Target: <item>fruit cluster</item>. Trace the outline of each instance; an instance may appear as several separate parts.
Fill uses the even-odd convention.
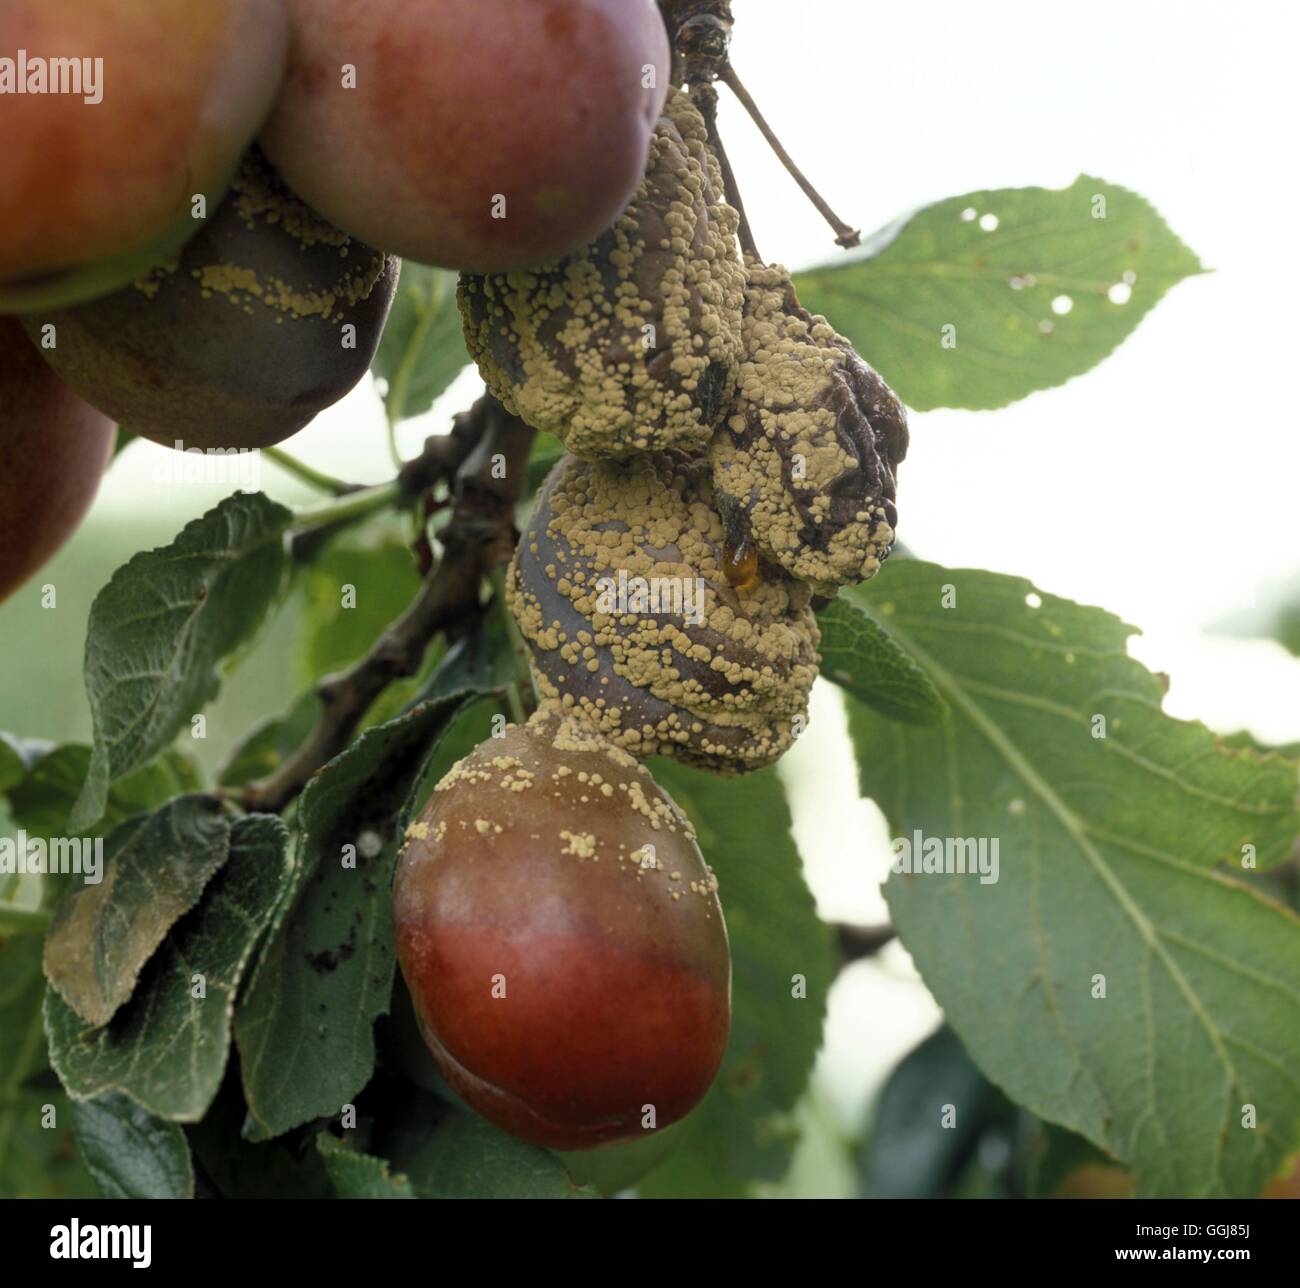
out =
[[[64,56],[80,45],[102,59],[97,91],[89,60],[67,60],[84,82],[5,100],[10,152],[0,170],[0,313],[0,369],[0,599],[31,575],[81,520],[112,449],[115,422],[166,446],[244,450],[282,442],[352,388],[370,366],[390,309],[402,256],[458,270],[466,342],[491,393],[531,427],[556,434],[569,449],[540,492],[508,576],[508,603],[530,650],[539,711],[454,766],[410,831],[393,887],[397,952],[430,1050],[451,1087],[506,1130],[554,1148],[586,1147],[669,1125],[699,1101],[720,1065],[730,1025],[730,960],[721,907],[689,822],[638,762],[659,753],[724,774],[771,765],[801,731],[818,665],[817,599],[874,574],[893,545],[895,474],[908,445],[904,412],[886,385],[827,323],[801,309],[788,274],[745,253],[709,121],[673,75],[670,45],[656,0],[370,0],[10,0],[0,8],[0,47]]]
[[[637,190],[669,83],[670,49],[655,0],[560,0],[525,6],[514,0],[371,0],[58,0],[7,0],[0,8],[0,50],[5,59],[4,111],[6,158],[0,169],[0,315],[21,316],[21,327],[5,321],[0,361],[1,452],[9,468],[0,484],[0,600],[13,591],[72,533],[93,498],[107,456],[106,419],[168,447],[239,450],[280,443],[349,391],[368,370],[389,312],[401,256],[455,269],[497,272],[575,252],[609,225]],[[21,497],[41,497],[46,516],[32,523]]]

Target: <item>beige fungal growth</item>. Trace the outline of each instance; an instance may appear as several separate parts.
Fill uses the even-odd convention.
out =
[[[255,306],[273,311],[283,319],[317,318],[327,322],[341,322],[382,284],[391,270],[388,256],[349,237],[298,199],[288,188],[255,148],[246,153],[226,200],[227,219],[242,225],[245,235],[229,245],[241,253],[192,265],[187,270],[206,298],[216,295],[250,312]],[[286,280],[263,255],[261,264],[256,261],[262,230],[275,229],[284,240],[283,245],[302,253],[313,252],[312,264],[321,272],[305,283]],[[176,258],[158,266],[134,287],[148,298],[155,298],[162,284],[182,268],[182,259]]]
[[[787,269],[750,261],[744,326],[745,351],[735,405],[709,447],[714,483],[722,509],[745,528],[759,551],[795,577],[811,583],[821,594],[833,595],[839,586],[873,577],[892,548],[896,523],[896,471],[907,450],[908,434],[904,409],[887,385],[822,318],[800,307]]]
[[[646,177],[636,196],[614,226],[583,251],[539,269],[499,275],[461,277],[460,301],[467,343],[491,392],[532,427],[557,434],[571,451],[586,458],[619,457],[647,450],[702,450],[733,395],[742,346],[744,271],[736,251],[737,214],[721,198],[723,187],[717,162],[707,147],[704,121],[686,94],[674,91],[652,140]]]
[[[771,763],[783,753],[802,727],[817,666],[819,635],[807,587],[770,566],[743,592],[729,585],[723,569],[725,534],[713,501],[706,463],[651,455],[624,462],[585,462],[568,455],[556,466],[538,497],[528,530],[519,544],[508,582],[509,605],[529,646],[542,709],[579,716],[589,727],[638,759],[659,753],[723,772],[740,772]]]
[[[675,857],[692,847],[697,837],[690,821],[635,758],[614,746],[589,724],[570,715],[542,709],[523,726],[509,726],[502,739],[490,738],[451,767],[436,787],[425,812],[406,830],[405,844],[433,856],[429,842],[442,843],[449,823],[474,844],[517,846],[522,838],[546,847],[551,854],[586,862],[609,861],[633,876],[658,869],[642,863],[639,856],[665,846]],[[515,786],[521,774],[548,787],[542,801],[521,800]],[[702,887],[716,892],[716,883],[706,871],[700,878]],[[513,755],[504,758],[496,751],[502,742],[508,743]],[[606,790],[593,797],[587,789],[597,781]],[[628,827],[644,844],[628,844]]]

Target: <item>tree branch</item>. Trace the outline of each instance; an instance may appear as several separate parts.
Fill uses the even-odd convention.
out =
[[[383,633],[366,655],[347,670],[322,680],[316,689],[323,707],[322,717],[303,745],[270,776],[243,789],[242,803],[249,812],[279,813],[301,792],[316,773],[346,748],[367,710],[392,681],[415,674],[433,637],[443,632],[453,641],[467,633],[483,610],[480,600],[482,582],[494,567],[509,560],[517,538],[513,512],[525,482],[533,431],[488,394],[455,419],[452,434],[428,440],[424,454],[406,466],[399,480],[404,493],[415,494],[437,481],[454,461],[453,512],[441,534],[443,556],[406,612]]]

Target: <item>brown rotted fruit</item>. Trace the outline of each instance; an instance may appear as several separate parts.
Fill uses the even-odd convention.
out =
[[[397,952],[426,1042],[447,1081],[477,1111],[504,1130],[540,1145],[572,1150],[642,1135],[682,1118],[707,1091],[724,1055],[730,1023],[730,957],[716,882],[704,864],[690,823],[644,768],[579,723],[541,715],[484,743],[449,772],[407,834],[392,893]]]
[[[623,462],[586,462],[568,455],[555,467],[539,495],[512,564],[508,585],[509,605],[530,648],[534,677],[543,707],[578,715],[638,758],[659,754],[724,773],[742,772],[774,762],[801,731],[818,662],[819,635],[807,588],[772,565],[748,566],[739,559],[713,503],[707,463],[650,455]]]
[[[709,447],[714,484],[722,510],[747,532],[758,552],[828,596],[840,586],[872,577],[892,548],[896,523],[896,472],[907,451],[908,435],[905,411],[886,383],[825,320],[800,307],[787,270],[750,261],[744,329],[745,351],[735,406]]]
[[[742,350],[741,324],[745,277],[735,246],[737,215],[724,201],[718,163],[708,149],[704,121],[686,94],[674,91],[652,140],[647,175],[634,200],[608,231],[581,252],[530,271],[461,278],[460,299],[467,343],[491,392],[530,426],[559,435],[569,450],[583,457],[618,457],[649,450],[702,449],[732,398]]]
[[[0,171],[0,309],[6,312],[65,306],[119,289],[178,248],[198,229],[191,207],[195,195],[203,195],[214,210],[242,155],[272,104],[284,66],[288,35],[284,0],[7,0],[0,4],[0,53],[13,60],[23,50],[54,76],[53,58],[66,58],[59,87],[78,88],[63,77],[101,59],[95,102],[86,100],[92,85],[81,79],[81,92],[45,92],[3,93],[4,156]]]
[[[41,359],[14,319],[0,319],[0,601],[10,594],[50,559],[74,532],[93,501],[114,444],[116,429],[111,421],[78,398],[59,381]]]
[[[23,322],[52,368],[83,398],[135,432],[161,444],[211,449],[249,449],[272,445],[292,435],[349,391],[369,369],[393,298],[400,261],[349,238],[297,199],[255,149],[247,154],[225,203],[177,257],[116,294],[68,310],[30,314]],[[43,344],[48,324],[53,326],[54,347]]]

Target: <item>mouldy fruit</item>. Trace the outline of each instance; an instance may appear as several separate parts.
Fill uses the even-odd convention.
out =
[[[578,715],[638,758],[660,754],[721,772],[740,772],[772,763],[786,750],[802,727],[818,663],[819,634],[807,587],[768,565],[738,588],[727,578],[728,537],[713,504],[706,464],[650,455],[627,462],[585,462],[568,455],[553,470],[537,499],[508,576],[508,603],[530,648],[535,682],[544,708]]]
[[[398,956],[426,1042],[448,1082],[477,1111],[507,1132],[541,1145],[572,1150],[642,1135],[680,1119],[702,1098],[723,1060],[730,1024],[730,956],[716,882],[704,863],[689,821],[642,767],[581,724],[540,715],[485,742],[448,773],[409,832],[394,879],[393,908]]]
[[[210,449],[251,449],[275,444],[303,428],[316,414],[346,394],[365,374],[376,350],[395,289],[400,262],[346,236],[290,193],[255,148],[248,153],[222,209],[178,256],[114,295],[67,310],[28,315],[23,322],[54,370],[88,401],[139,434],[161,444]]]
[[[270,108],[282,75],[288,41],[284,0],[6,0],[0,7],[0,88],[3,92],[4,158],[0,175],[0,311],[13,312],[68,305],[117,289],[178,248],[198,229],[191,202],[201,194],[214,211],[243,152]]]
[[[908,435],[905,410],[890,389],[826,320],[800,307],[787,269],[750,262],[744,326],[745,350],[735,406],[709,448],[714,484],[724,511],[738,513],[760,552],[828,596],[840,586],[872,577],[892,548],[896,523],[896,472],[907,451]]]
[[[702,449],[733,395],[740,358],[744,276],[735,245],[737,214],[721,199],[722,180],[699,112],[684,93],[675,91],[653,138],[646,179],[629,207],[601,237],[577,254],[534,271],[461,279],[460,299],[467,343],[491,392],[532,427],[556,433],[573,453],[586,457],[616,457],[649,450]]]
[[[421,262],[474,271],[495,271],[539,262],[582,246],[612,221],[635,191],[644,169],[648,141],[669,86],[670,54],[664,26],[653,0],[366,0],[289,0],[294,35],[283,93],[262,138],[268,154],[305,199],[355,236]]]
[[[52,557],[76,529],[92,503],[113,448],[116,432],[113,422],[77,398],[49,371],[14,319],[0,319],[0,600],[4,599]]]

